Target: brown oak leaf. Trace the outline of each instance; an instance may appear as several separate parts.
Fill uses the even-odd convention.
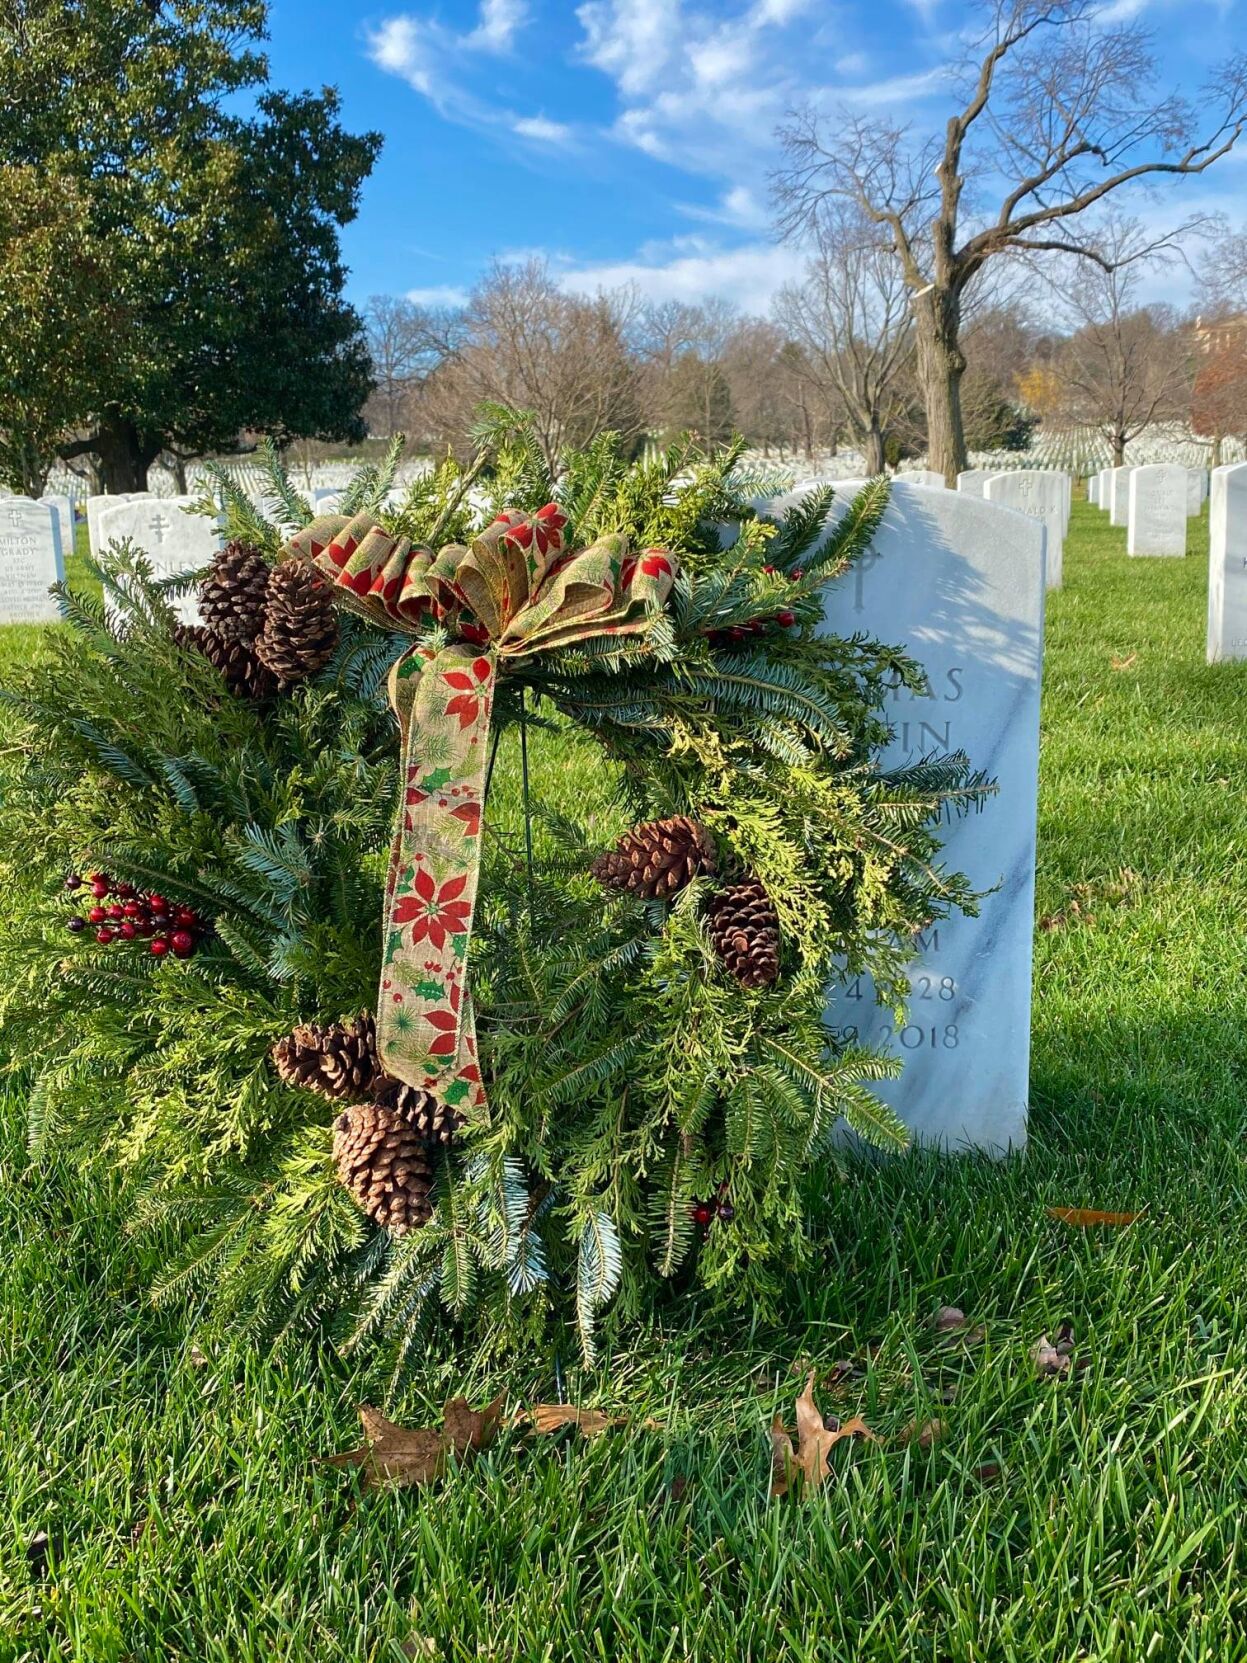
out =
[[[341,1469],[360,1468],[363,1472],[363,1486],[366,1490],[431,1484],[444,1473],[448,1459],[481,1451],[492,1440],[500,1423],[503,1399],[501,1395],[480,1411],[472,1410],[464,1398],[454,1398],[445,1404],[443,1429],[401,1427],[385,1418],[373,1405],[360,1406],[359,1415],[365,1441],[359,1448],[324,1458],[326,1464]]]
[[[856,1417],[828,1429],[812,1395],[815,1375],[811,1370],[803,1391],[796,1401],[797,1441],[795,1449],[791,1438],[778,1416],[772,1424],[772,1496],[783,1496],[797,1480],[805,1490],[817,1489],[829,1474],[829,1453],[836,1443],[847,1437],[857,1436],[875,1442],[875,1435],[863,1419]]]
[[[577,1427],[584,1436],[591,1439],[603,1434],[612,1428],[626,1423],[625,1416],[610,1416],[599,1410],[579,1408],[570,1404],[540,1403],[532,1406],[526,1417],[534,1433],[541,1435],[549,1434],[569,1425]]]

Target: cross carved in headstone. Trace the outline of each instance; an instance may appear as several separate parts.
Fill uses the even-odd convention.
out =
[[[14,507],[9,510],[9,525],[11,529],[21,529],[23,524],[23,517],[20,509]]]
[[[876,563],[880,556],[873,551],[868,551],[857,562],[855,572],[855,598],[854,611],[859,614],[864,611],[864,580],[866,572]]]
[[[151,529],[158,545],[164,542],[164,532],[172,527],[172,521],[167,519],[162,513],[157,512],[151,521]]]

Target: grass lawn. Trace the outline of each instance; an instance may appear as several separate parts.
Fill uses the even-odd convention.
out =
[[[1247,1659],[1247,1141],[1247,807],[1247,665],[1203,665],[1207,521],[1193,522],[1187,560],[1126,560],[1124,533],[1078,502],[1065,558],[1065,590],[1051,599],[1044,714],[1031,1147],[1010,1164],[912,1155],[829,1182],[820,1209],[823,1265],[794,1286],[783,1328],[711,1328],[679,1303],[584,1380],[563,1360],[566,1388],[633,1421],[596,1442],[534,1442],[513,1431],[435,1490],[359,1497],[353,1480],[312,1460],[356,1441],[354,1409],[382,1386],[326,1346],[282,1367],[243,1349],[205,1357],[194,1348],[193,1313],[154,1310],[144,1297],[153,1249],[127,1239],[125,1206],[108,1187],[25,1161],[18,1101],[7,1105],[0,1172],[0,1658],[266,1660],[395,1658],[747,1660]],[[862,1366],[818,1391],[823,1410],[864,1415],[881,1441],[837,1446],[834,1483],[804,1502],[768,1502],[769,1422],[778,1408],[791,1417],[798,1359]],[[457,1365],[439,1355],[395,1418],[426,1425],[450,1391],[520,1403],[556,1395],[552,1359]],[[1133,1227],[1080,1232],[1047,1217],[1050,1204],[1144,1211]],[[1063,1378],[1038,1378],[1030,1348],[1072,1323],[1076,1366]],[[938,1306],[957,1305],[985,1332],[980,1345],[947,1344],[931,1328]],[[905,1426],[939,1419],[944,1433],[928,1449],[901,1441]]]

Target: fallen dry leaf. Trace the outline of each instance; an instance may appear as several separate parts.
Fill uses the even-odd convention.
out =
[[[1063,1347],[1059,1337],[1056,1345],[1052,1344],[1046,1334],[1041,1336],[1031,1350],[1032,1360],[1038,1373],[1043,1376],[1062,1376],[1068,1373],[1071,1367],[1070,1349]]]
[[[1002,1470],[998,1463],[988,1462],[980,1465],[973,1469],[973,1476],[982,1482],[990,1482],[999,1476]]]
[[[945,1434],[941,1420],[932,1419],[919,1426],[916,1421],[910,1423],[902,1432],[901,1440],[905,1445],[914,1444],[923,1449],[928,1449]]]
[[[441,1650],[436,1641],[426,1636],[412,1635],[402,1642],[400,1649],[404,1657],[413,1659],[426,1658],[436,1658],[441,1656]]]
[[[569,1404],[542,1403],[533,1405],[526,1417],[533,1431],[539,1435],[546,1435],[569,1425],[577,1427],[587,1439],[602,1435],[612,1427],[625,1424],[627,1417],[607,1415],[600,1410],[579,1408]],[[522,1414],[517,1420],[525,1418]]]
[[[814,1373],[811,1369],[804,1390],[796,1401],[797,1441],[795,1451],[791,1438],[780,1419],[776,1418],[771,1428],[773,1470],[771,1494],[778,1497],[788,1492],[798,1474],[805,1490],[817,1489],[829,1473],[828,1455],[835,1444],[847,1437],[859,1436],[869,1441],[875,1441],[875,1435],[863,1419],[856,1417],[830,1428],[826,1425],[813,1397]]]
[[[937,1310],[934,1322],[934,1326],[937,1332],[952,1332],[965,1326],[967,1320],[963,1311],[957,1307],[943,1306]]]
[[[1111,655],[1111,666],[1114,671],[1120,671],[1130,668],[1136,663],[1138,656],[1137,652],[1133,652],[1124,658],[1115,654]]]
[[[449,1457],[479,1452],[493,1439],[501,1420],[502,1395],[480,1411],[472,1410],[464,1398],[454,1398],[445,1404],[443,1429],[404,1428],[388,1420],[374,1406],[362,1405],[359,1412],[365,1443],[357,1449],[325,1457],[325,1464],[341,1469],[362,1468],[364,1489],[393,1488],[432,1483],[443,1474]]]
[[[1049,1216],[1060,1222],[1083,1228],[1099,1225],[1124,1226],[1132,1224],[1144,1215],[1138,1212],[1117,1212],[1067,1207],[1048,1207],[1046,1210]]]

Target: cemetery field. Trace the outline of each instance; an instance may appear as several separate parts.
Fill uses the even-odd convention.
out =
[[[312,1459],[357,1443],[356,1405],[381,1399],[385,1381],[324,1345],[279,1364],[240,1345],[199,1352],[184,1311],[154,1308],[144,1295],[163,1245],[130,1237],[125,1198],[56,1159],[36,1171],[25,1157],[20,1083],[9,1086],[0,1131],[0,1659],[187,1659],[199,1663],[347,1659],[886,1660],[890,1663],[1247,1658],[1247,1567],[1242,1518],[1247,1461],[1247,663],[1205,667],[1206,517],[1190,522],[1187,559],[1126,559],[1126,531],[1077,501],[1065,550],[1063,589],[1047,598],[1030,1151],[1009,1163],[916,1155],[819,1177],[818,1258],[773,1314],[716,1329],[701,1310],[674,1303],[587,1378],[561,1357],[564,1388],[627,1421],[593,1442],[506,1430],[487,1454],[431,1491],[359,1496],[353,1479]],[[814,1497],[769,1500],[771,1416],[791,1424],[805,1360],[818,1369],[823,1412],[864,1418],[878,1441],[844,1440],[832,1451],[833,1480]],[[409,1425],[435,1424],[443,1397],[506,1394],[511,1408],[556,1396],[549,1356],[456,1365],[447,1344],[394,1413]],[[599,793],[598,755],[541,739],[534,765]],[[1140,1214],[1134,1224],[1076,1228],[1048,1215],[1057,1206]],[[37,643],[36,632],[0,631],[0,670]],[[1033,1351],[1064,1328],[1069,1343],[1040,1375]],[[965,1328],[942,1336],[932,1321],[942,1305],[965,1311]]]

